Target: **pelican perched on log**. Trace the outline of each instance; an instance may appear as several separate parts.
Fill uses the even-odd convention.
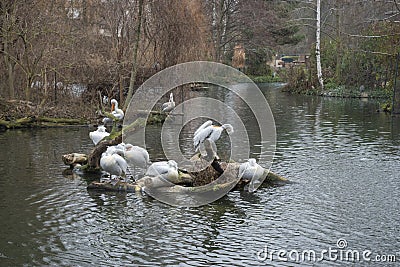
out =
[[[260,179],[262,181],[266,176],[265,169],[258,164],[257,165],[256,159],[252,158],[251,158],[247,160],[249,161],[248,162],[242,163],[239,168],[239,178],[247,182],[249,182],[249,184],[248,188],[249,192],[253,192],[255,191],[254,184],[260,183]]]
[[[177,181],[179,176],[177,163],[173,160],[168,160],[170,161],[163,161],[154,163],[147,169],[146,174],[148,176],[158,176],[168,181],[173,183]]]
[[[225,130],[226,130],[228,134],[232,134],[234,132],[231,124],[224,124],[220,126],[212,125],[212,122],[208,121],[201,126],[199,128],[195,133],[193,140],[193,144],[196,152],[198,151],[201,144],[207,139],[212,140],[210,141],[216,142],[220,137],[224,129]]]
[[[89,135],[90,139],[93,141],[94,145],[96,145],[105,137],[110,135],[111,134],[106,131],[106,127],[103,125],[99,125],[97,129],[98,130],[90,132]]]
[[[124,177],[125,181],[126,182],[127,182],[127,178],[126,173],[128,166],[128,165],[125,159],[119,154],[123,153],[123,151],[118,148],[114,146],[112,146],[107,148],[107,149],[102,155],[100,159],[100,165],[102,169],[110,174],[113,185],[117,183],[119,177]]]
[[[111,114],[120,121],[124,118],[124,112],[123,110],[119,108],[118,101],[116,99],[112,99],[111,102]],[[107,117],[103,119],[103,124],[112,123],[112,119],[111,119]]]
[[[175,107],[175,103],[173,99],[173,94],[171,91],[169,101],[163,104],[162,107],[162,111],[164,112],[168,112],[172,111]]]
[[[246,162],[241,164],[239,168],[239,178],[243,179],[244,180],[252,180],[254,177],[254,179],[261,178],[264,173],[264,168],[257,164],[256,159],[252,158],[251,158]]]

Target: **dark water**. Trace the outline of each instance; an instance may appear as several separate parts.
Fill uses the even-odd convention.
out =
[[[320,255],[322,250],[338,249],[336,242],[341,238],[347,241],[347,249],[371,252],[371,261],[378,255],[397,255],[397,265],[400,259],[400,120],[375,112],[378,102],[353,99],[340,99],[287,95],[272,87],[262,86],[275,117],[277,132],[277,147],[272,170],[296,182],[282,187],[262,188],[253,194],[236,191],[211,204],[197,208],[180,208],[172,207],[140,194],[94,193],[86,191],[87,181],[79,176],[62,176],[63,165],[60,155],[71,152],[87,152],[92,146],[88,136],[89,128],[70,128],[0,132],[0,266],[169,266],[173,265],[190,266],[303,266],[307,265],[330,266],[377,266],[377,262],[348,261],[342,256],[334,260],[317,262],[311,260],[280,262],[272,250],[298,251],[313,250]],[[162,159],[158,138],[149,137],[149,150],[152,158]],[[189,133],[182,133],[182,142],[190,142]],[[265,258],[265,251],[273,254],[273,259]],[[159,129],[155,128],[148,134],[156,136]],[[257,141],[252,152],[257,155]],[[386,262],[380,266],[391,265]]]

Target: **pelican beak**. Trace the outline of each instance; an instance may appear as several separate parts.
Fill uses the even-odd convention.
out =
[[[114,111],[115,109],[115,104],[113,102],[111,106],[111,111]]]

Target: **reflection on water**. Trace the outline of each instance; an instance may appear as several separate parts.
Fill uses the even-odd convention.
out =
[[[369,101],[286,95],[274,87],[262,86],[275,117],[277,132],[277,147],[272,170],[293,180],[294,184],[276,188],[262,188],[254,194],[236,191],[213,203],[199,208],[181,208],[171,207],[141,194],[95,193],[86,191],[87,181],[83,178],[62,177],[63,164],[60,155],[71,152],[88,152],[92,146],[87,128],[70,128],[0,132],[0,213],[0,266],[142,266],[169,265],[208,266],[212,265],[233,266],[258,266],[263,265],[292,266],[297,264],[289,262],[259,261],[256,254],[266,246],[271,249],[301,250],[312,249],[318,251],[331,247],[335,248],[338,238],[346,238],[349,249],[370,250],[374,253],[397,254],[400,243],[399,199],[400,147],[400,120],[376,112],[377,101]],[[150,127],[146,134],[149,151],[153,160],[163,159],[158,127]],[[250,133],[253,155],[258,156],[260,142],[259,133]],[[251,117],[238,101],[235,106],[248,125],[253,128]],[[306,262],[296,265],[342,266],[347,262]],[[182,141],[191,145],[190,129],[179,134]],[[236,101],[235,97],[217,89],[212,94]]]

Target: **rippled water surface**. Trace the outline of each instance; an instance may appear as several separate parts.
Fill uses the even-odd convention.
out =
[[[277,133],[277,147],[272,169],[295,183],[279,187],[263,187],[253,194],[236,191],[211,204],[197,208],[173,208],[141,194],[96,193],[87,191],[87,179],[77,176],[66,176],[61,173],[65,168],[61,160],[61,154],[73,152],[87,152],[93,147],[88,137],[89,128],[70,128],[11,131],[0,133],[0,266],[167,266],[171,265],[194,266],[260,266],[264,265],[287,266],[317,265],[321,266],[368,265],[374,266],[378,263],[350,262],[343,260],[315,262],[308,260],[299,263],[278,261],[276,253],[273,260],[265,257],[265,252],[276,250],[296,251],[313,250],[318,253],[329,248],[337,249],[337,240],[346,239],[348,249],[363,251],[370,250],[373,255],[395,255],[400,263],[400,120],[374,111],[379,107],[376,101],[311,97],[283,94],[275,86],[261,86],[274,114]],[[162,152],[158,138],[159,128],[151,127],[148,133],[149,151],[153,159],[162,159]],[[236,104],[236,109],[252,128],[251,116],[242,105]],[[257,156],[258,135],[250,134],[253,155]],[[204,92],[198,94],[224,94],[228,103],[231,96],[222,90],[215,90],[210,93]],[[191,143],[189,129],[181,134],[182,142]]]

